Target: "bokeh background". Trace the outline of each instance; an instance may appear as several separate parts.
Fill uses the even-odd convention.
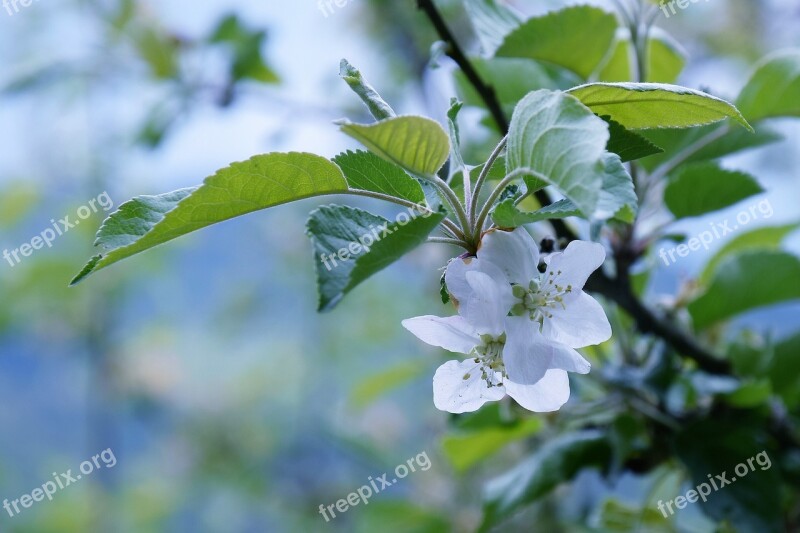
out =
[[[74,289],[66,285],[90,255],[102,212],[14,267],[0,265],[0,498],[14,499],[105,449],[112,448],[118,462],[12,518],[0,511],[0,530],[17,532],[280,531],[467,531],[480,520],[480,482],[518,460],[525,447],[514,442],[478,466],[459,464],[444,449],[462,444],[446,414],[434,410],[429,382],[443,355],[420,344],[399,326],[403,317],[449,313],[438,298],[438,269],[447,261],[447,250],[425,246],[364,284],[331,313],[317,314],[311,247],[303,229],[308,212],[320,201],[310,200],[223,223],[113,267]],[[131,197],[193,186],[219,168],[261,152],[297,150],[332,156],[355,145],[331,124],[341,117],[367,120],[366,111],[338,78],[339,59],[348,57],[399,111],[442,118],[455,88],[447,60],[429,69],[432,32],[410,0],[352,0],[325,16],[314,0],[281,1],[219,0],[210,1],[40,0],[12,15],[0,9],[0,248],[13,249],[106,190],[117,206]],[[691,56],[680,83],[733,97],[744,83],[751,64],[771,50],[800,45],[800,7],[795,0],[709,0],[659,23],[673,33]],[[776,123],[788,141],[733,158],[736,168],[757,169],[775,213],[769,224],[798,221],[800,129],[796,123]],[[422,451],[433,464],[328,524],[318,514],[319,504],[328,505]],[[651,295],[654,300],[693,274],[709,255],[700,254],[658,274]],[[740,320],[771,326],[777,334],[800,327],[800,304],[784,304],[776,322],[772,311],[750,313]],[[443,3],[464,43],[474,40],[456,2]],[[512,4],[532,15],[566,4],[558,1],[519,1]],[[689,510],[685,519],[700,532],[709,524]],[[372,201],[356,204],[387,215],[393,210]],[[480,153],[485,138],[468,138]],[[800,252],[796,234],[787,246]]]

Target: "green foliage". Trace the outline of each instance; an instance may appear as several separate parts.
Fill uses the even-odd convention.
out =
[[[507,57],[528,58],[551,63],[567,69],[586,79],[597,69],[614,39],[617,23],[614,15],[596,7],[586,6],[575,6],[546,14],[544,16],[530,19],[506,36],[496,53],[496,57]]]
[[[677,42],[666,33],[655,27],[648,41],[648,61],[646,82],[655,83],[674,83],[684,68],[686,61],[686,54]],[[627,81],[631,78],[632,66],[631,68],[632,45],[629,31],[618,32],[612,54],[600,72],[597,81],[606,82],[622,82]]]
[[[433,176],[444,164],[450,153],[450,146],[448,135],[439,124],[428,118],[413,116],[402,116],[385,119],[371,125],[359,125],[346,122],[341,123],[341,130],[360,142],[375,154],[401,167],[416,176],[425,177]]]
[[[800,279],[800,259],[787,253],[765,251],[763,252],[746,252],[731,256],[719,265],[706,292],[690,303],[689,308],[695,327],[700,330],[749,310],[794,299],[800,298],[800,285],[790,280]]]
[[[734,106],[723,100],[702,92],[674,85],[647,83],[593,83],[571,89],[569,93],[576,97],[598,115],[608,116],[628,129],[679,128],[687,128],[709,124],[731,118],[747,129],[752,131],[751,127]]]
[[[339,167],[322,157],[304,153],[273,153],[254,157],[247,161],[232,164],[206,179],[203,185],[195,189],[186,189],[159,196],[142,196],[125,203],[105,221],[98,233],[95,245],[103,248],[103,253],[94,257],[72,281],[73,286],[91,274],[116,262],[201,228],[255,211],[314,196],[346,192],[347,184]]]
[[[460,431],[444,436],[442,440],[442,445],[445,455],[456,470],[462,472],[485,460],[511,443],[538,433],[542,427],[542,422],[538,419],[532,418],[525,420],[519,420],[513,423],[500,424],[475,429],[471,431]]]
[[[769,118],[789,116],[800,116],[800,50],[789,50],[776,53],[765,58],[758,64],[755,71],[740,94],[737,103],[743,114],[751,121],[757,121]]]
[[[600,117],[607,122],[609,126],[610,138],[606,150],[619,155],[622,162],[626,162],[636,160],[660,153],[665,151],[646,138],[634,132],[627,129],[617,122],[613,120],[608,116]]]
[[[713,163],[704,163],[684,167],[668,184],[664,194],[665,203],[672,213],[678,218],[697,216],[725,208],[764,191],[752,176],[743,172],[726,170]]]
[[[344,295],[371,276],[389,265],[422,243],[444,218],[442,213],[406,215],[405,219],[392,223],[383,218],[355,208],[333,205],[322,207],[312,212],[307,224],[307,231],[313,243],[320,296],[319,311],[328,311],[338,304]]]
[[[494,221],[499,227],[506,228],[513,228],[546,220],[557,219],[561,219],[569,217],[582,215],[580,211],[571,200],[566,199],[555,202],[538,210],[531,212],[523,212],[516,207],[514,199],[508,199],[497,205],[491,214]]]
[[[409,176],[398,167],[371,153],[362,151],[349,151],[335,157],[333,161],[339,166],[344,174],[351,189],[358,189],[375,192],[410,201],[424,206],[425,196],[419,182]]]

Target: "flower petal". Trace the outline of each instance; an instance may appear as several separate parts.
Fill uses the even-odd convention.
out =
[[[445,318],[427,315],[404,320],[401,325],[425,343],[456,353],[468,354],[481,342],[478,333],[466,320],[459,316],[454,316]]]
[[[563,301],[564,307],[555,306],[548,309],[550,315],[543,320],[542,334],[547,338],[574,348],[582,348],[588,346],[600,344],[611,338],[612,332],[610,324],[603,308],[595,299],[581,290],[565,296]]]
[[[483,236],[477,256],[482,260],[489,261],[502,269],[511,283],[527,286],[529,282],[540,275],[538,270],[539,258],[539,251],[536,242],[524,228],[518,228],[511,232],[496,230],[489,232]]]
[[[514,383],[507,379],[504,384],[507,393],[521,406],[533,412],[549,412],[556,411],[568,401],[570,393],[568,376],[565,371],[557,369],[550,369],[541,380],[532,385],[525,385]]]
[[[606,253],[604,247],[597,243],[576,240],[571,242],[564,251],[552,254],[549,258],[547,271],[545,275],[547,280],[551,279],[551,272],[557,284],[565,286],[571,285],[574,291],[582,289],[590,275],[605,262]]]
[[[551,367],[554,343],[547,342],[541,334],[535,331],[534,325],[529,319],[522,317],[508,317],[505,321],[505,326],[507,338],[503,353],[503,360],[509,380],[519,384],[533,384],[539,381]]]
[[[481,334],[501,335],[504,330],[504,319],[508,314],[514,302],[511,285],[506,282],[498,283],[486,273],[475,271],[468,271],[465,276],[472,293],[466,300],[460,302],[459,309],[459,314]]]
[[[457,300],[459,304],[469,299],[473,292],[466,279],[467,272],[475,271],[487,273],[498,285],[509,285],[509,282],[500,268],[489,262],[480,260],[479,258],[472,257],[467,259],[456,258],[450,261],[447,267],[445,275],[445,282],[449,293]]]
[[[488,401],[497,401],[507,395],[503,386],[494,386],[490,388],[482,378],[481,365],[473,360],[459,361],[449,361],[438,368],[433,379],[434,404],[438,409],[452,413],[462,413],[475,411]],[[500,382],[499,373],[495,377],[496,382]]]

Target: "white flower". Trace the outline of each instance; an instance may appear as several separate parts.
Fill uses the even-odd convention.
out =
[[[500,400],[507,394],[530,411],[545,412],[558,410],[569,398],[569,383],[566,371],[588,373],[590,365],[577,351],[565,345],[545,339],[541,334],[531,329],[528,318],[507,316],[514,301],[512,287],[500,269],[488,263],[478,270],[479,262],[465,272],[463,278],[464,299],[460,301],[459,315],[450,317],[423,316],[403,321],[403,326],[426,343],[454,352],[470,355],[468,360],[447,362],[437,370],[433,380],[434,402],[437,408],[454,413],[474,412],[488,401]]]
[[[510,282],[514,285],[511,291],[511,310],[514,315],[527,317],[545,338],[576,348],[599,344],[609,339],[613,333],[602,306],[582,290],[590,274],[601,266],[605,258],[605,250],[600,244],[573,240],[564,251],[549,256],[545,273],[540,273],[538,268],[540,256],[535,240],[521,227],[511,232],[496,230],[485,234],[475,260],[453,260],[448,267],[446,277],[447,288],[462,306],[474,298],[466,278],[470,271],[487,272],[495,283],[495,290],[507,297],[506,285]],[[507,281],[495,275],[498,270],[504,274]]]

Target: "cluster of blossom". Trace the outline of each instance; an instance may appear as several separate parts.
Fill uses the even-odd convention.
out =
[[[550,254],[542,260],[544,268],[540,269],[540,253],[536,243],[526,230],[519,228],[512,232],[493,230],[484,235],[476,257],[453,259],[448,265],[445,276],[446,286],[458,308],[458,315],[449,317],[423,316],[404,320],[403,326],[425,343],[456,353],[468,354],[469,358],[462,361],[449,361],[438,368],[433,379],[434,403],[438,409],[454,413],[473,412],[489,401],[498,401],[508,395],[524,408],[537,412],[557,411],[568,400],[570,392],[567,372],[588,373],[591,366],[576,349],[605,342],[611,337],[611,328],[602,306],[582,290],[588,278],[605,261],[605,249],[599,244],[582,241],[572,241],[564,251]]]

